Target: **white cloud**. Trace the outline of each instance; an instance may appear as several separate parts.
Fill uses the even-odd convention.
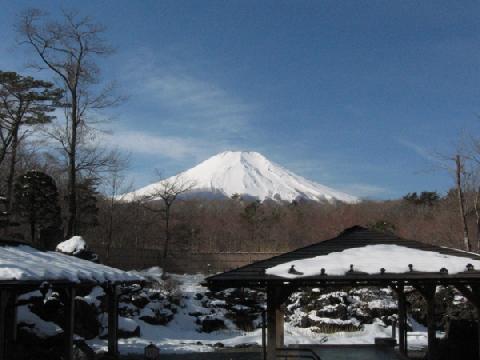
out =
[[[100,140],[106,145],[110,147],[114,147],[136,154],[144,154],[148,155],[161,156],[177,160],[187,158],[196,158],[198,154],[204,152],[203,147],[198,140],[173,136],[161,136],[139,131],[131,131],[125,130],[110,134],[103,134]]]
[[[397,138],[396,141],[403,146],[413,151],[422,158],[431,162],[439,162],[440,160],[439,158],[435,156],[433,152],[428,150],[424,147],[410,141],[401,138]]]
[[[241,136],[250,129],[249,123],[254,111],[254,107],[224,87],[209,78],[198,76],[199,72],[170,60],[163,61],[150,57],[148,52],[140,51],[138,55],[130,59],[124,73],[128,74],[130,85],[129,92],[135,97],[139,98],[143,101],[155,104],[160,114],[159,118],[167,127],[175,130],[194,131],[200,136],[207,136],[211,140],[213,135],[228,137]],[[212,69],[203,70],[204,75]]]

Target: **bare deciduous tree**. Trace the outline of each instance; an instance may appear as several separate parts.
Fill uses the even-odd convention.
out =
[[[98,88],[100,72],[96,62],[99,57],[110,55],[113,50],[102,37],[105,30],[103,26],[92,22],[89,17],[81,17],[74,12],[64,12],[62,21],[49,21],[45,14],[36,9],[31,9],[22,14],[17,28],[23,43],[29,45],[41,61],[30,65],[38,69],[47,69],[54,73],[59,83],[65,91],[63,102],[65,110],[65,122],[51,129],[50,136],[59,142],[68,160],[68,216],[66,237],[72,236],[76,231],[77,209],[77,200],[78,150],[79,146],[85,139],[89,131],[94,130],[96,120],[91,118],[92,110],[102,109],[116,104],[122,99],[112,96],[113,90],[113,84]]]
[[[122,194],[124,194],[131,190],[131,186],[125,186],[125,178],[122,173],[127,163],[118,163],[118,166],[110,172],[110,175],[106,181],[106,193],[107,197],[106,216],[106,224],[104,224],[106,233],[105,239],[106,255],[106,259],[108,260],[110,256],[110,252],[114,239],[114,233],[115,219],[117,215],[117,209],[120,205],[119,200],[122,201]]]
[[[458,153],[455,157],[455,170],[456,188],[458,200],[460,216],[462,222],[464,246],[466,251],[471,251],[471,244],[469,236],[468,226],[466,217],[465,204],[465,199],[463,191],[463,183],[462,179],[465,173],[465,160]]]
[[[169,245],[171,237],[170,224],[172,207],[179,196],[191,190],[196,185],[190,181],[187,181],[180,176],[177,176],[172,178],[160,181],[149,194],[141,198],[141,203],[149,210],[160,213],[164,221],[164,234],[165,236],[162,257],[163,266],[165,267],[166,260],[168,255]],[[160,209],[150,206],[151,202],[162,200],[163,205]],[[164,267],[164,274],[166,271]]]

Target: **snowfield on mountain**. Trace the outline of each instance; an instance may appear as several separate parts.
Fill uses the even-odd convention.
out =
[[[355,203],[360,200],[356,197],[306,179],[297,175],[277,164],[270,161],[258,152],[237,152],[227,151],[216,155],[206,160],[194,167],[177,175],[147,186],[122,196],[121,199],[129,201],[139,198],[150,196],[166,183],[172,183],[176,181],[187,186],[191,187],[190,194],[206,197],[230,197],[236,194],[260,200],[276,200],[291,201],[301,199],[319,201]]]

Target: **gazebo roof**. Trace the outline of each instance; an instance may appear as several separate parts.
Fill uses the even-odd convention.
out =
[[[57,252],[39,250],[24,243],[10,240],[0,239],[0,285],[31,285],[45,282],[61,284],[112,284],[141,282],[145,280],[140,276],[107,266],[78,258]]]
[[[236,269],[209,277],[207,281],[210,287],[260,286],[270,282],[294,283],[300,286],[319,283],[328,284],[344,284],[364,282],[366,284],[381,284],[398,281],[426,281],[451,284],[458,283],[480,283],[480,259],[480,255],[455,249],[431,245],[413,240],[403,239],[393,234],[376,231],[359,226],[355,226],[345,230],[334,238],[244,266]]]

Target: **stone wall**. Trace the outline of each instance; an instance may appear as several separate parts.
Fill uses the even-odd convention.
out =
[[[268,258],[280,254],[271,252],[254,252],[248,253],[243,252],[239,253],[172,253],[167,261],[167,268],[169,272],[184,273],[194,273],[198,272],[207,273],[214,273],[233,269],[250,263]],[[90,249],[97,253],[100,257],[101,262],[111,266],[126,270],[139,269],[143,269],[155,266],[163,267],[162,260],[162,252],[158,249],[116,248],[110,249],[110,255],[106,257],[106,249],[101,247],[94,247]]]

